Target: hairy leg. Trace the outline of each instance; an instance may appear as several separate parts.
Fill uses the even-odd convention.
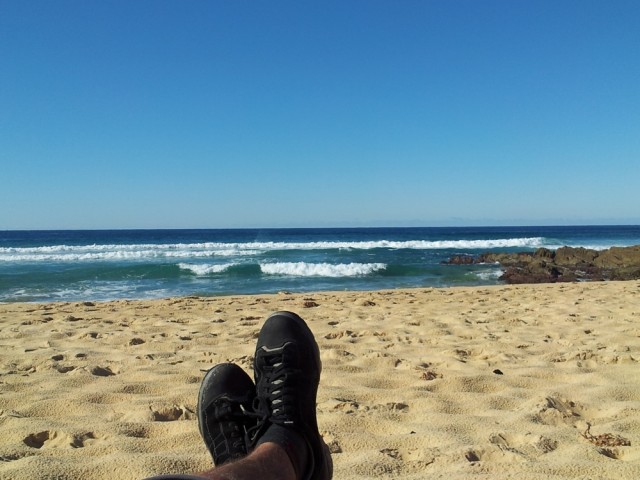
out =
[[[288,455],[284,449],[275,443],[266,443],[260,445],[247,456],[236,461],[228,463],[216,468],[200,473],[199,476],[211,480],[296,480],[294,468]]]
[[[293,465],[286,451],[276,443],[265,443],[258,446],[247,456],[195,475],[163,475],[151,477],[144,480],[297,480]]]

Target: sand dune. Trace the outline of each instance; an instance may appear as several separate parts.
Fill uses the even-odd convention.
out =
[[[640,479],[640,281],[603,283],[406,290],[167,299],[154,301],[117,301],[105,303],[0,304],[0,479],[139,479],[153,474],[196,471],[210,467],[210,459],[199,436],[195,412],[198,387],[204,371],[218,362],[232,361],[251,371],[255,339],[265,317],[275,310],[294,310],[307,320],[322,350],[323,372],[318,398],[319,427],[333,452],[336,479],[389,478]]]

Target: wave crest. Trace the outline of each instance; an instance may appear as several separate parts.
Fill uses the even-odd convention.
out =
[[[160,258],[202,258],[220,256],[228,257],[235,256],[254,256],[266,252],[296,250],[306,251],[313,250],[335,250],[406,249],[430,250],[439,249],[463,249],[524,248],[533,248],[545,245],[545,239],[541,237],[467,240],[451,240],[431,241],[425,240],[393,241],[389,240],[344,242],[323,241],[319,242],[264,242],[230,243],[156,244],[128,244],[87,245],[71,246],[67,245],[32,247],[0,247],[0,262],[22,262],[47,261],[64,262],[68,261],[137,260]]]
[[[276,263],[270,263],[260,264],[261,271],[266,274],[271,275],[300,276],[307,277],[311,276],[334,277],[343,277],[364,276],[386,268],[385,263],[374,263],[366,264],[360,263],[338,264],[295,262],[278,262]]]
[[[235,265],[235,263],[223,264],[195,264],[179,263],[178,266],[180,269],[189,271],[193,273],[198,276],[202,276],[211,274],[220,273],[224,272]]]

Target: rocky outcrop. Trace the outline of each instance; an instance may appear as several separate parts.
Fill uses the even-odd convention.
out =
[[[611,280],[625,280],[640,279],[640,245],[628,247],[614,247],[601,251],[583,248],[563,247],[553,251],[542,247],[534,252],[502,253],[486,253],[478,256],[462,255],[455,256],[443,263],[458,265],[464,264],[499,263],[504,269],[504,274],[499,278],[511,284]]]

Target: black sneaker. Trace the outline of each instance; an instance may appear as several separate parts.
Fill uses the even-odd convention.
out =
[[[206,373],[200,388],[198,400],[198,419],[200,432],[216,466],[220,465],[228,461],[246,456],[248,452],[245,440],[246,431],[256,425],[255,417],[249,416],[246,412],[250,409],[255,397],[255,386],[250,377],[237,365],[230,363],[225,363],[214,366]]]
[[[289,312],[276,312],[268,318],[260,331],[257,344],[254,365],[257,398],[255,404],[256,413],[261,417],[251,439],[253,446],[272,423],[293,429],[306,439],[310,452],[308,465],[305,472],[301,477],[305,480],[329,480],[332,476],[332,463],[330,454],[319,433],[316,416],[316,396],[320,378],[321,368],[319,349],[312,333],[304,321],[296,314]]]

